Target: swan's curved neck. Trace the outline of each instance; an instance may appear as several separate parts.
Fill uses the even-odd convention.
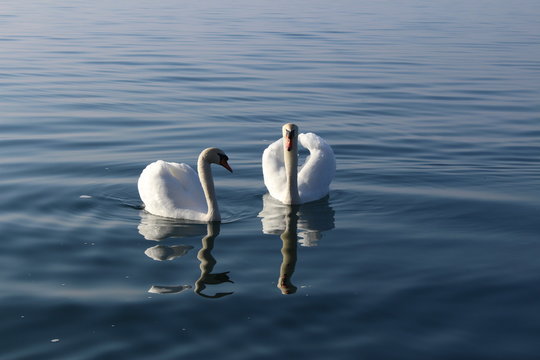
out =
[[[211,167],[209,162],[201,155],[198,160],[198,173],[199,177],[205,196],[208,210],[207,215],[207,221],[220,221],[221,219],[217,201],[215,193],[215,189],[214,184]]]
[[[286,175],[286,192],[284,202],[287,204],[296,204],[300,203],[300,199],[298,189],[298,148],[297,137],[295,136],[292,140],[292,145],[290,151],[288,151],[284,143],[284,159]]]

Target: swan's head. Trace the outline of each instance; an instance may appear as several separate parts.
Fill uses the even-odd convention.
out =
[[[229,166],[228,162],[229,158],[228,157],[223,150],[216,148],[207,148],[201,152],[200,158],[209,163],[219,164],[225,168],[232,173],[233,171],[231,167]]]
[[[286,150],[289,151],[294,147],[297,141],[298,133],[298,128],[295,124],[291,123],[286,123],[288,124],[283,125],[282,130],[283,137]]]

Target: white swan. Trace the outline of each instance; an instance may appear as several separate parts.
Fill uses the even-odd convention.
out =
[[[282,127],[283,137],[267,147],[263,153],[262,163],[264,182],[271,196],[285,204],[300,204],[317,200],[327,195],[329,191],[329,186],[334,177],[336,166],[334,154],[330,146],[320,137],[312,133],[298,134],[298,127],[294,124],[289,123]],[[310,154],[302,167],[298,171],[298,140],[301,145],[309,150]]]
[[[221,218],[215,194],[214,185],[210,163],[220,164],[232,173],[231,167],[227,163],[228,157],[222,150],[215,148],[207,148],[200,153],[198,160],[198,175],[189,165],[182,163],[167,162],[159,160],[148,165],[142,172],[138,180],[138,188],[139,194],[145,206],[145,210],[155,215],[172,218],[202,221],[220,221]]]

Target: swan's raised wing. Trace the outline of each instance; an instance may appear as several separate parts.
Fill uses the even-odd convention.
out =
[[[298,135],[299,143],[305,148],[309,150],[310,154],[306,161],[298,173],[298,186],[300,198],[303,203],[317,200],[327,195],[329,191],[329,186],[335,175],[336,164],[334,154],[332,148],[327,144],[325,140],[313,133],[307,133]]]
[[[180,213],[184,211],[206,213],[207,207],[204,193],[196,172],[192,169],[189,165],[163,161],[159,160],[147,166],[142,172],[138,182],[139,193],[147,211],[156,215],[180,218],[187,218]]]
[[[283,139],[282,138],[269,145],[264,151],[262,157],[262,166],[264,182],[271,196],[281,201],[284,195],[286,186],[286,176],[284,160]]]

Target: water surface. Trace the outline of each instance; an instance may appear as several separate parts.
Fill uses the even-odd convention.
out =
[[[325,358],[352,359],[535,359],[539,353],[540,246],[540,64],[539,5],[534,1],[374,1],[218,2],[165,1],[156,2],[4,1],[0,8],[0,194],[0,269],[1,359],[165,359],[216,357],[226,359]],[[234,174],[217,167],[214,172],[223,223],[207,225],[154,217],[142,210],[135,183],[145,165],[157,159],[195,164],[200,149],[216,145],[228,153]],[[292,208],[277,204],[266,196],[260,164],[263,149],[280,136],[280,126],[289,121],[324,137],[336,153],[337,171],[328,199]],[[293,274],[284,281],[278,281],[283,273]]]

